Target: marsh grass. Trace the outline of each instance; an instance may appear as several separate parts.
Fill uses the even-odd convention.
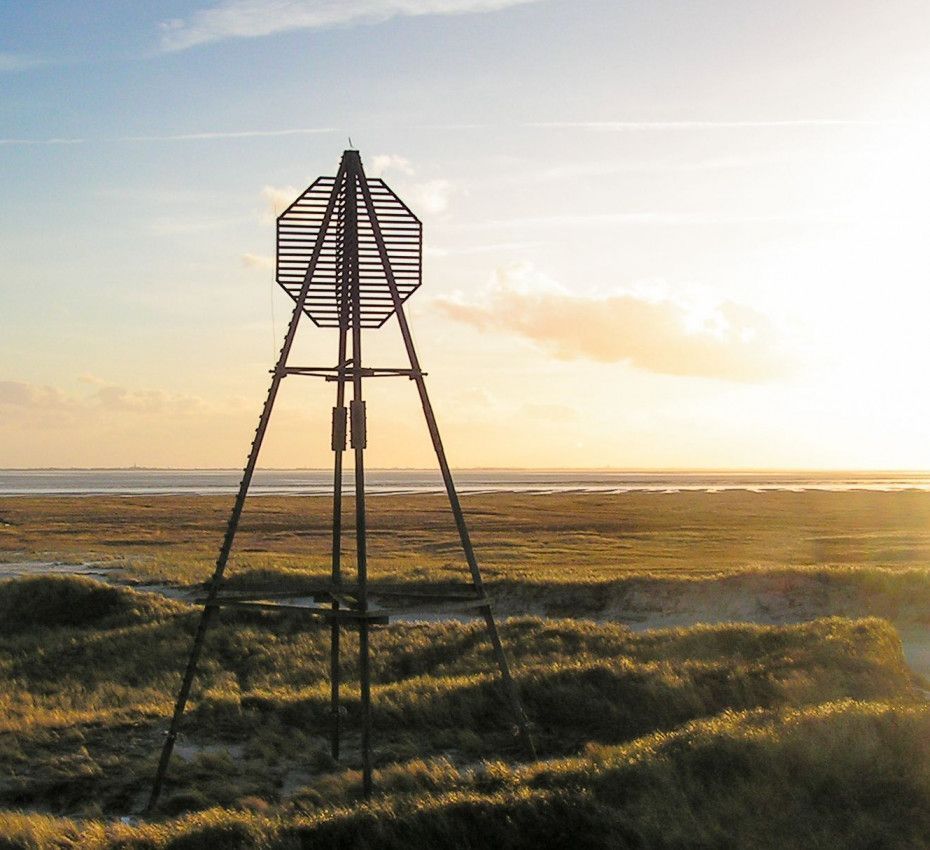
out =
[[[930,605],[930,492],[690,493],[660,493],[467,496],[464,501],[488,589],[503,615],[530,613],[553,617],[590,617],[675,625],[714,620],[793,622],[833,614],[852,617],[879,616],[904,624],[926,623]],[[112,568],[114,576],[128,582],[159,583],[193,591],[210,576],[229,507],[228,497],[0,498],[0,509],[10,524],[0,527],[0,560],[90,560]],[[322,497],[257,497],[249,500],[227,573],[230,589],[307,590],[327,578],[329,567],[329,500]],[[374,586],[462,589],[468,576],[444,499],[424,495],[379,497],[369,501],[369,573]],[[344,561],[348,580],[352,574],[351,504],[347,504]]]
[[[19,605],[16,626],[0,636],[0,766],[0,804],[88,815],[122,813],[137,807],[147,785],[198,613],[192,607],[151,594],[110,587],[85,578],[46,577],[0,582],[0,608]],[[828,619],[786,628],[732,625],[635,633],[622,626],[583,621],[516,618],[502,624],[503,637],[514,660],[514,672],[544,757],[578,754],[593,742],[609,746],[729,711],[798,707],[842,699],[914,701],[915,691],[895,631],[883,621]],[[333,765],[325,749],[328,724],[328,635],[318,626],[288,615],[224,612],[209,635],[193,700],[169,779],[165,814],[217,805],[232,807],[249,798],[281,806],[302,787],[330,789],[306,792],[304,801],[352,804],[359,794],[357,741],[350,732],[344,765]],[[523,757],[479,623],[398,624],[373,630],[376,761],[392,788],[438,786],[454,767],[498,756],[517,761]],[[355,634],[344,633],[346,727],[359,726]],[[49,626],[50,612],[72,600],[83,614],[77,623]]]
[[[543,760],[526,765],[500,691],[482,628],[476,623],[397,624],[372,630],[378,797],[368,806],[360,802],[356,636],[343,632],[347,736],[341,765],[328,756],[328,641],[320,627],[286,614],[223,611],[212,630],[158,820],[131,826],[113,818],[141,807],[197,619],[191,605],[86,579],[49,577],[0,582],[0,809],[0,850],[364,847],[828,847],[927,846],[930,842],[930,718],[903,660],[897,632],[885,621],[820,616],[878,614],[898,622],[923,623],[930,600],[930,493],[681,494],[467,497],[465,502],[489,587],[504,612],[532,611],[576,619],[510,618],[501,627]],[[101,560],[128,580],[194,587],[208,577],[229,508],[228,498],[1,499],[0,551],[6,560]],[[264,497],[250,500],[230,571],[231,586],[302,589],[328,570],[328,500]],[[373,582],[450,588],[466,577],[443,501],[426,496],[371,499]],[[706,610],[731,618],[809,623],[775,627],[741,623],[635,632],[609,621],[622,612],[684,621]]]
[[[462,499],[487,578],[539,584],[587,583],[643,574],[713,574],[756,565],[766,569],[816,565],[923,569],[930,559],[930,492],[745,492],[522,495],[518,494],[469,495]],[[54,557],[111,561],[124,566],[135,578],[191,585],[208,578],[233,499],[227,496],[0,498],[0,511],[9,524],[0,526],[0,552],[9,560]],[[372,577],[385,581],[464,581],[467,572],[457,547],[456,531],[444,499],[434,494],[374,497],[367,502]],[[229,575],[251,571],[325,573],[328,566],[331,501],[326,497],[259,497],[248,499]],[[351,497],[346,504],[346,563],[351,563]]]
[[[0,813],[1,847],[27,850],[78,847],[94,850],[203,850],[216,847],[279,850],[322,848],[500,847],[515,850],[539,848],[659,847],[849,848],[925,846],[930,827],[930,711],[926,706],[846,700],[794,709],[729,712],[613,746],[591,746],[575,757],[515,767],[492,761],[462,770],[447,762],[419,763],[378,773],[383,793],[371,803],[306,807],[301,799],[274,812],[217,808],[167,821],[133,826],[96,819],[77,821],[37,814]]]

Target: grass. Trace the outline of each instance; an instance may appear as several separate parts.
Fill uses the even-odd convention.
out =
[[[182,603],[77,577],[43,577],[0,582],[0,610],[18,610],[18,620],[0,634],[0,804],[87,816],[123,813],[141,804],[198,612]],[[620,625],[522,618],[505,621],[502,631],[543,758],[577,754],[593,744],[613,745],[726,712],[808,706],[848,698],[911,704],[918,699],[895,632],[885,621],[828,619],[785,628],[733,624],[635,633]],[[353,805],[359,796],[357,739],[350,732],[344,764],[330,762],[325,737],[328,727],[327,632],[290,615],[225,612],[210,633],[192,705],[170,778],[165,814],[215,805],[240,806],[250,798],[278,807],[303,794],[304,803]],[[498,756],[518,761],[523,757],[479,623],[401,624],[373,629],[376,765],[401,777],[423,769],[418,759],[445,756],[455,768]],[[346,727],[358,729],[355,634],[344,633]],[[65,599],[85,616],[52,626],[50,614]],[[96,607],[86,600],[106,599]]]
[[[714,619],[790,622],[826,615],[879,616],[903,623],[926,623],[930,609],[930,493],[918,492],[807,492],[654,493],[466,496],[463,500],[487,585],[502,613],[594,617],[675,625]],[[126,581],[194,588],[210,576],[231,503],[230,497],[134,497],[0,498],[0,561],[56,560],[101,562]],[[230,588],[306,588],[327,577],[329,567],[329,500],[324,497],[268,497],[250,498],[227,572]],[[446,502],[436,495],[382,496],[369,500],[369,572],[374,585],[461,587],[468,577]],[[343,554],[346,576],[353,576],[352,499],[345,506],[347,525]]]
[[[35,850],[78,846],[87,850],[193,850],[219,847],[288,850],[315,848],[499,847],[514,850],[525,848],[683,848],[706,847],[808,848],[922,847],[930,832],[930,711],[926,706],[846,700],[797,709],[733,712],[691,722],[671,732],[650,734],[620,745],[590,747],[578,756],[519,767],[490,762],[462,771],[449,766],[425,771],[421,763],[398,784],[383,774],[377,778],[391,789],[371,803],[307,810],[299,803],[277,811],[214,809],[169,821],[132,826],[98,819],[79,821],[40,815],[0,813],[0,847]]]
[[[771,568],[839,565],[893,569],[924,568],[930,555],[930,492],[778,492],[662,493],[528,495],[505,494],[465,496],[463,502],[487,579],[542,585],[596,582],[643,574],[702,575],[756,567]],[[0,498],[0,513],[9,524],[0,526],[0,551],[7,560],[53,557],[120,561],[136,578],[192,585],[208,578],[231,507],[231,496]],[[381,581],[463,581],[467,575],[446,501],[437,495],[409,495],[372,498],[367,502],[372,576]],[[262,496],[248,500],[229,574],[266,570],[276,573],[323,574],[329,569],[329,498]],[[346,505],[346,563],[351,563],[352,499]]]
[[[921,692],[904,662],[897,632],[886,620],[923,623],[930,600],[930,493],[627,494],[623,496],[468,496],[464,501],[486,577],[500,610],[547,613],[506,619],[501,630],[538,744],[541,760],[525,763],[479,623],[396,624],[372,629],[377,795],[368,806],[361,801],[355,634],[343,631],[346,747],[338,765],[328,755],[328,634],[291,615],[224,610],[211,632],[161,808],[153,821],[123,824],[118,817],[142,807],[198,612],[186,603],[87,578],[47,576],[0,582],[0,849],[194,850],[198,848],[415,847],[930,847],[930,717]],[[105,561],[129,583],[163,582],[190,588],[208,577],[230,505],[226,497],[0,499],[0,560]],[[250,500],[229,573],[233,587],[300,586],[322,577],[328,568],[327,499],[263,497]],[[374,583],[450,585],[466,577],[445,505],[432,495],[370,500]],[[713,617],[766,620],[783,625],[719,624],[635,632],[611,620],[689,621]]]

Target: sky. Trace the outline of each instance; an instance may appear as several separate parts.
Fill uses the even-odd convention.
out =
[[[0,467],[234,467],[243,465],[292,304],[274,283],[274,217],[320,174],[333,174],[351,138],[370,176],[382,176],[424,222],[424,281],[407,310],[451,464],[456,467],[929,469],[930,259],[930,9],[924,0],[693,0],[170,0],[156,4],[101,0],[5,0],[0,5]],[[284,383],[259,465],[271,467],[327,467],[333,385],[291,376]],[[369,465],[430,468],[434,461],[413,385],[394,379],[368,382]],[[336,337],[304,321],[291,363],[334,364]],[[406,365],[395,321],[365,335],[371,364]]]

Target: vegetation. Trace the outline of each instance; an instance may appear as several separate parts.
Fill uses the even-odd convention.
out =
[[[930,492],[735,492],[526,495],[504,494],[466,496],[464,501],[486,582],[502,613],[594,617],[675,625],[715,619],[790,622],[826,615],[879,616],[905,623],[925,622],[930,605]],[[115,579],[191,590],[209,577],[230,508],[230,496],[151,496],[147,497],[0,498],[0,512],[9,523],[0,527],[0,562],[59,560],[103,564]],[[249,499],[227,574],[232,588],[299,588],[317,584],[329,571],[329,498],[260,496]],[[368,501],[370,572],[374,584],[460,586],[468,576],[445,499],[431,494],[374,497]],[[352,575],[352,499],[345,506],[346,531],[344,553],[347,575]]]
[[[899,635],[887,620],[819,616],[877,614],[902,624],[923,622],[929,599],[930,493],[679,494],[467,497],[476,543],[499,610],[547,613],[506,619],[501,630],[539,747],[539,761],[525,762],[480,623],[400,623],[373,629],[376,795],[369,805],[361,801],[355,633],[343,631],[347,738],[340,764],[328,756],[328,631],[295,615],[225,610],[212,630],[160,810],[152,820],[124,822],[119,817],[142,808],[197,617],[192,604],[138,589],[155,582],[189,590],[208,577],[229,506],[227,498],[7,499],[1,504],[0,551],[7,562],[90,560],[114,568],[107,583],[86,577],[43,575],[0,581],[0,850],[378,847],[855,847],[930,846],[930,715],[919,682],[904,663]],[[263,497],[250,500],[229,575],[233,587],[307,587],[327,571],[327,500]],[[426,496],[371,499],[374,582],[449,586],[465,578],[450,519],[440,498]],[[614,621],[622,617],[672,625],[702,619],[765,620],[782,625],[701,625],[636,632]]]
[[[525,495],[515,494],[471,495],[462,499],[487,578],[541,584],[607,581],[632,574],[709,574],[756,566],[767,569],[803,566],[924,567],[930,555],[930,492],[746,492]],[[0,527],[0,551],[7,560],[55,558],[119,561],[137,578],[191,585],[208,577],[231,506],[231,496],[141,496],[137,497],[96,497],[0,498],[0,512],[8,524]],[[373,576],[392,581],[461,580],[463,575],[454,527],[445,498],[433,494],[371,497],[367,504]],[[331,502],[327,497],[263,496],[249,498],[234,554],[233,573],[256,570],[325,572],[328,565]],[[352,499],[344,506],[347,526],[346,558],[351,561]]]
[[[891,742],[902,759],[928,722],[894,631],[882,620],[849,621],[838,617],[785,628],[729,624],[636,633],[613,623],[508,619],[503,636],[515,660],[515,673],[545,761],[520,765],[522,756],[478,623],[399,624],[374,630],[377,797],[370,807],[360,803],[357,743],[351,735],[343,765],[334,764],[325,742],[328,719],[326,636],[319,627],[285,614],[225,613],[210,635],[195,700],[177,753],[162,810],[170,818],[197,809],[203,814],[130,827],[111,818],[141,808],[197,612],[190,605],[80,577],[41,577],[0,583],[0,611],[15,612],[0,634],[0,847],[433,846],[461,833],[465,841],[456,846],[488,846],[484,834],[506,847],[528,846],[542,834],[595,847],[606,836],[628,836],[632,846],[688,846],[685,838],[695,828],[711,837],[732,815],[726,805],[746,806],[769,793],[767,771],[795,772],[810,739],[825,752],[805,757],[835,791],[845,780],[837,770],[861,769],[865,755],[832,763],[850,736],[904,736]],[[695,824],[676,823],[665,845],[652,844],[673,803],[685,806]],[[915,764],[901,782],[911,796],[925,793]],[[355,673],[352,631],[345,631],[346,677]],[[357,697],[348,687],[346,727],[356,729]],[[702,815],[703,794],[716,800]]]

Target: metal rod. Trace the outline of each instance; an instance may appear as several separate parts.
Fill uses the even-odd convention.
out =
[[[332,541],[332,582],[337,589],[341,584],[342,485],[344,442],[344,430],[343,441],[335,446],[334,462],[333,518]],[[331,657],[330,661],[331,683],[331,755],[334,760],[338,760],[340,752],[340,719],[339,715],[340,701],[340,624],[335,617],[331,625]],[[337,380],[336,409],[342,417],[345,405],[345,376],[347,337],[346,323],[340,325],[338,354],[339,358],[339,372]],[[339,611],[339,601],[333,601],[332,610]]]
[[[338,592],[342,583],[341,568],[342,496],[343,457],[345,449],[345,393],[348,319],[344,296],[347,282],[343,271],[339,281],[343,294],[343,298],[339,313],[338,364],[336,368],[337,389],[333,428],[334,470],[332,546],[332,570],[331,575],[334,588]],[[340,754],[340,681],[341,677],[340,662],[340,619],[334,615],[331,625],[331,657],[330,661],[331,685],[331,757],[337,761]],[[344,208],[338,224],[336,257],[344,270],[345,246]],[[334,598],[331,606],[334,613],[340,610],[339,598]]]
[[[347,153],[346,157],[352,156],[347,177],[346,198],[346,267],[351,305],[353,403],[357,406],[363,405],[360,295],[358,285],[357,187],[366,185],[358,153]],[[367,553],[364,462],[365,435],[357,433],[358,418],[352,415],[352,443],[354,450],[355,479],[356,539],[358,598],[359,610],[367,613]],[[366,620],[359,620],[359,658],[362,725],[361,736],[363,793],[368,800],[372,792],[371,725],[369,647],[369,628]]]
[[[441,472],[461,543],[477,595],[484,595],[482,578],[441,438],[405,313],[402,300],[391,268],[390,260],[367,182],[363,177],[360,184],[364,202],[368,210],[372,232],[377,245],[407,354],[417,387],[427,426]],[[512,677],[509,666],[490,606],[486,606],[483,611],[492,647],[517,726],[532,758],[536,757],[535,746],[515,682]]]
[[[208,588],[208,597],[199,621],[193,645],[183,677],[145,812],[151,812],[157,803],[196,671],[206,634],[215,606],[211,605],[220,588],[230,552],[272,410],[303,309],[323,240],[317,240],[284,340],[243,473],[240,485]],[[324,232],[329,225],[338,196],[338,186],[345,173],[345,166],[341,165],[323,219]]]

